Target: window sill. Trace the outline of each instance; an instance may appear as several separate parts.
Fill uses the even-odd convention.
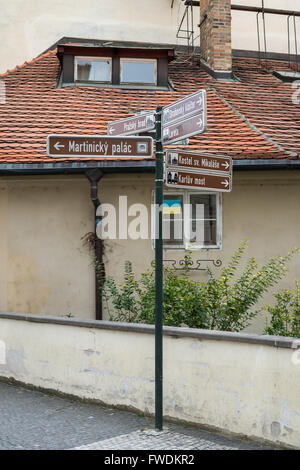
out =
[[[144,85],[122,84],[112,84],[108,83],[90,82],[74,82],[72,83],[62,83],[56,88],[79,87],[87,87],[107,89],[120,89],[137,90],[160,91],[172,91],[171,86],[156,86]]]
[[[193,246],[179,247],[163,246],[163,250],[166,251],[194,251],[192,252],[201,251],[208,251],[213,250],[215,251],[220,250],[218,251],[222,250],[222,247],[220,246],[196,246],[198,247]]]

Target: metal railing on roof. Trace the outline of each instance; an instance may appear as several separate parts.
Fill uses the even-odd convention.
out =
[[[265,8],[264,0],[260,0],[262,1],[261,7],[255,6],[240,5],[236,4],[231,5],[231,9],[237,11],[251,12],[256,13],[257,36],[259,61],[262,67],[262,49],[264,49],[265,57],[267,56],[267,38],[265,16],[267,14],[287,16],[288,51],[289,67],[298,70],[298,43],[296,21],[296,17],[300,17],[300,11],[289,10],[285,9]],[[188,47],[194,49],[195,41],[199,36],[195,37],[194,24],[194,18],[193,7],[200,7],[200,1],[196,0],[181,0],[184,2],[185,8],[176,36],[179,39],[186,39]],[[292,61],[292,55],[291,38],[294,35],[295,62]],[[261,16],[263,33],[263,48],[262,43],[260,27],[260,14]],[[175,1],[172,0],[171,7],[172,9]],[[267,68],[266,61],[263,66]],[[291,19],[292,21],[292,28],[291,25]]]

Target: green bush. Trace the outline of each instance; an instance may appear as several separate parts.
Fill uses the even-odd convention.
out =
[[[164,268],[164,278],[163,321],[165,325],[178,326],[185,325],[192,328],[210,329],[228,331],[240,331],[249,325],[252,318],[257,315],[260,310],[255,310],[254,307],[268,289],[276,284],[287,273],[287,264],[298,249],[293,250],[285,256],[274,256],[268,262],[258,269],[258,265],[253,257],[248,260],[244,268],[240,266],[247,247],[247,241],[243,241],[233,255],[230,261],[221,271],[220,276],[216,277],[210,269],[207,270],[208,278],[207,282],[199,282],[190,278],[190,255],[187,256],[184,270],[180,273],[174,268]],[[110,317],[110,320],[153,324],[155,320],[155,272],[153,267],[141,275],[137,282],[133,271],[131,262],[127,261],[125,265],[124,281],[118,286],[114,280],[110,278],[106,279],[102,291],[103,297],[106,301]]]
[[[296,281],[294,291],[287,289],[274,295],[275,296],[276,302],[274,306],[267,306],[267,311],[270,317],[267,321],[267,325],[265,330],[265,334],[272,335],[295,337],[300,337],[300,289],[299,285]]]

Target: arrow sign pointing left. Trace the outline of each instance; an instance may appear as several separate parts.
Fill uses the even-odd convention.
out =
[[[110,136],[114,136],[129,135],[143,133],[154,129],[155,125],[155,117],[154,112],[145,113],[119,120],[108,123],[107,130]]]
[[[54,148],[58,151],[61,149],[59,148],[64,148],[64,145],[62,144],[59,143],[61,142],[56,142],[58,143],[54,144]]]
[[[127,159],[134,158],[151,158],[153,155],[153,138],[146,136],[133,137],[131,136],[123,136],[119,137],[92,135],[49,135],[47,138],[47,154],[51,157],[77,157],[81,158],[102,157],[114,157]]]

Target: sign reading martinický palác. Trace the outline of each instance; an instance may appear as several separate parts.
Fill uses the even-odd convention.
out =
[[[153,155],[153,139],[150,137],[121,137],[99,136],[73,135],[50,135],[47,139],[47,154],[51,157],[107,157],[130,158],[151,158]]]

